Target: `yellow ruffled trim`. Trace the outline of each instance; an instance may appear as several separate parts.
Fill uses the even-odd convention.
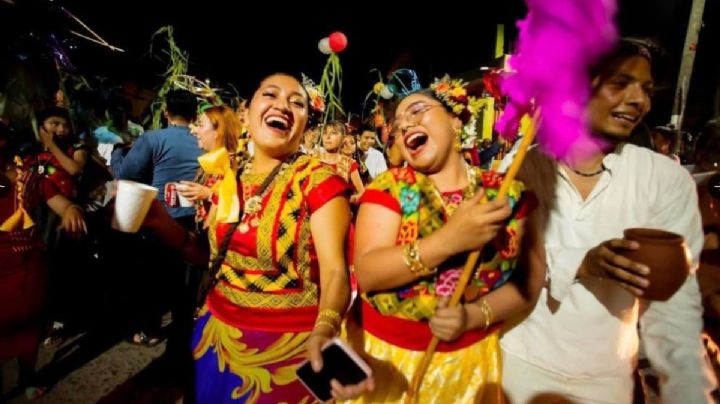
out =
[[[237,183],[235,174],[230,163],[230,157],[225,147],[216,149],[197,158],[201,166],[206,173],[212,175],[221,175],[222,179],[213,186],[213,192],[218,195],[218,200],[216,218],[216,222],[227,223],[233,223],[239,220],[240,203],[237,194]]]
[[[485,403],[490,404],[505,403],[501,385],[502,368],[498,332],[494,332],[478,342],[465,348],[452,352],[435,352],[419,393],[418,402],[431,404],[450,403]],[[365,358],[371,367],[376,384],[375,390],[358,399],[345,403],[404,403],[409,383],[419,364],[424,352],[407,350],[390,344],[365,331],[353,330],[349,333],[362,332],[361,339],[350,337],[351,341],[364,341]],[[355,350],[363,351],[354,345]]]

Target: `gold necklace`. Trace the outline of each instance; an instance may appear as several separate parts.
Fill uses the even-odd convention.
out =
[[[474,196],[476,191],[477,185],[477,179],[475,174],[470,165],[466,163],[466,172],[468,181],[468,185],[463,191],[463,201]],[[445,199],[442,194],[438,188],[433,181],[428,178],[430,180],[433,191],[433,195],[437,198],[443,209],[443,210],[448,217],[452,214],[457,207],[456,207],[451,210],[449,206],[446,204]]]
[[[245,200],[242,217],[238,226],[238,230],[242,233],[247,233],[251,228],[257,228],[260,223],[260,216],[259,214],[262,209],[262,201],[270,191],[277,178],[281,176],[290,165],[287,161],[280,164],[279,170],[273,170],[263,182],[262,189],[266,182],[267,184],[259,193],[251,196]],[[248,179],[250,178],[252,169],[252,159],[245,164],[241,176],[241,182],[249,183]],[[294,157],[290,161],[294,161]]]

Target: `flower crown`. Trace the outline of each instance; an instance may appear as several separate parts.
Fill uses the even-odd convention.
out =
[[[467,94],[467,83],[460,79],[451,79],[447,74],[440,79],[436,78],[429,88],[438,99],[462,121],[463,125],[461,136],[462,148],[472,148],[476,142],[477,136],[476,126],[478,117],[482,109],[483,101],[473,96]]]
[[[326,105],[324,96],[318,85],[315,84],[313,80],[303,74],[302,77],[302,83],[304,87],[308,94],[310,103],[310,108],[319,114],[323,114],[325,111]]]
[[[476,119],[481,109],[482,101],[473,96],[468,96],[467,91],[467,83],[460,79],[451,79],[447,74],[443,78],[437,79],[430,85],[430,89],[438,99],[442,102],[456,115],[461,119],[464,124]]]
[[[482,99],[468,95],[467,90],[468,83],[460,79],[451,79],[448,74],[439,79],[436,78],[429,88],[433,95],[460,119],[463,125],[460,136],[463,149],[470,149],[474,147],[477,140],[477,120],[482,110],[484,103]],[[384,116],[377,116],[382,113],[377,102],[381,99],[389,100],[396,97],[401,99],[411,94],[422,91],[422,87],[415,72],[410,69],[401,69],[394,72],[385,84],[381,79],[376,83],[368,96],[376,94],[376,104],[373,110],[377,124],[384,124]]]

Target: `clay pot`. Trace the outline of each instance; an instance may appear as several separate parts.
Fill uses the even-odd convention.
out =
[[[625,238],[639,243],[639,249],[624,251],[622,255],[634,261],[647,265],[650,269],[650,273],[647,277],[650,283],[642,297],[648,300],[664,301],[669,299],[684,283],[689,273],[690,267],[690,259],[689,252],[685,244],[683,237],[677,234],[661,230],[642,228],[631,228],[624,231]]]

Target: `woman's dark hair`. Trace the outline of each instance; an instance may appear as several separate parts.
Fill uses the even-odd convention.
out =
[[[58,117],[66,120],[70,130],[68,136],[63,138],[59,138],[55,140],[61,148],[73,144],[79,140],[78,134],[73,129],[72,123],[69,112],[67,109],[60,107],[52,106],[39,112],[37,116],[37,121],[38,129],[44,125],[47,120],[53,117]]]
[[[57,117],[64,118],[69,125],[71,122],[70,115],[68,110],[64,108],[52,106],[41,111],[37,115],[37,123],[39,127],[42,127],[45,122],[52,117]]]

